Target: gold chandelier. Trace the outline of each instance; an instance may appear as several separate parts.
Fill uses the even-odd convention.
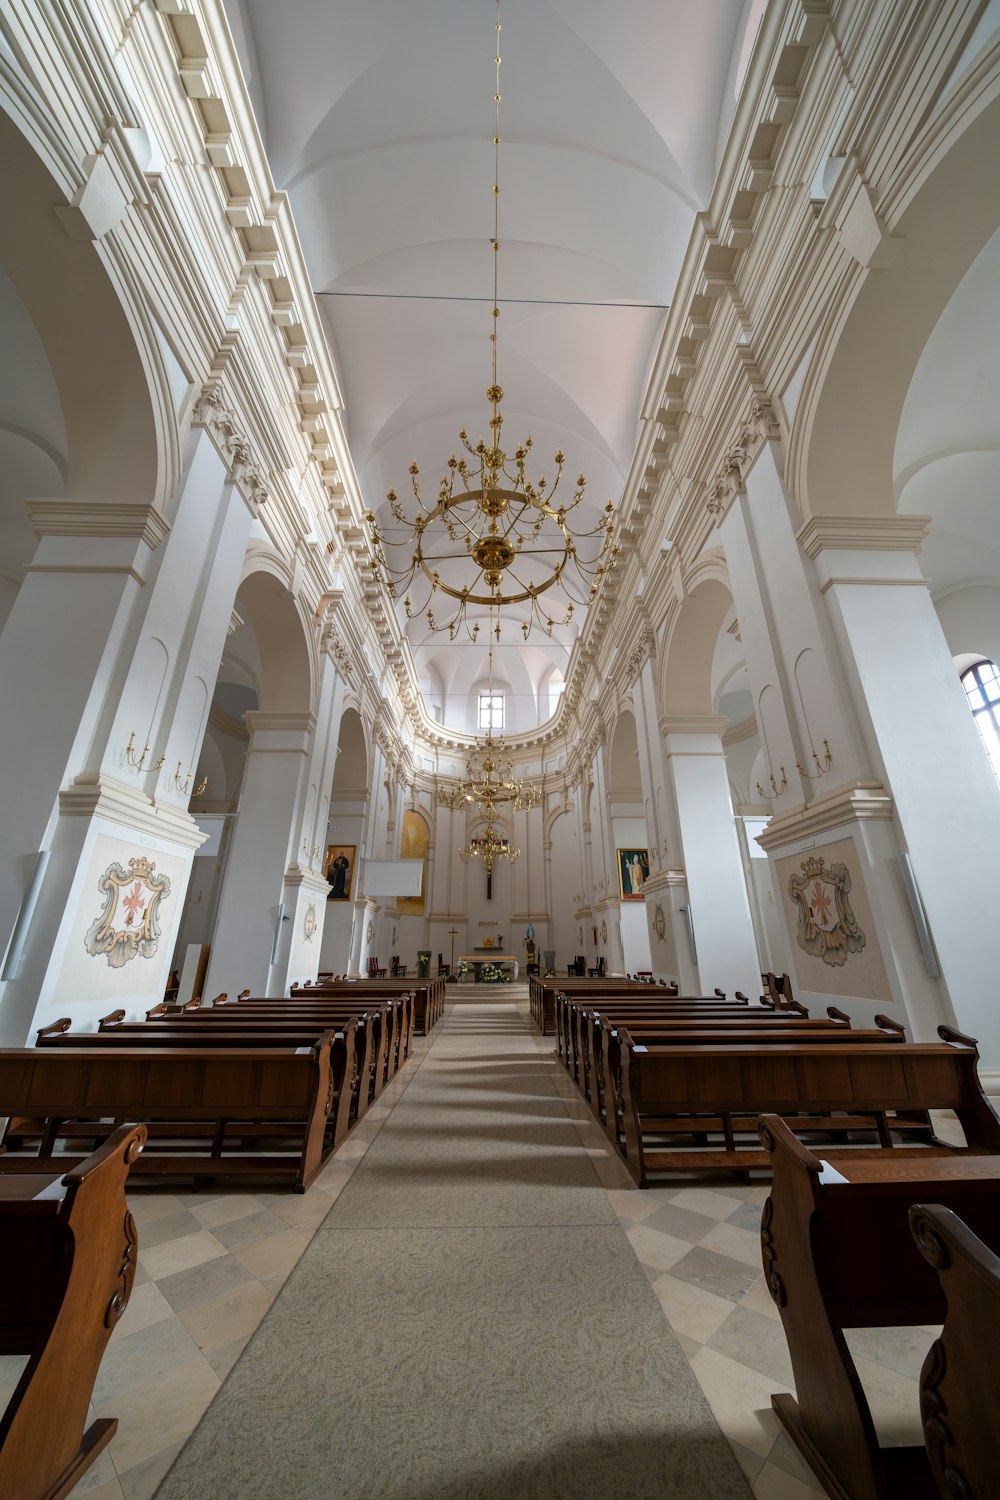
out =
[[[492,877],[494,864],[501,860],[511,863],[520,858],[521,850],[513,846],[507,838],[498,834],[495,825],[495,809],[489,805],[486,812],[487,819],[485,833],[470,838],[469,842],[458,850],[459,856],[465,863],[479,861],[484,865],[488,880]]]
[[[495,636],[500,639],[500,609],[527,606],[520,626],[525,640],[534,624],[551,636],[554,625],[570,625],[575,607],[593,600],[605,575],[615,567],[619,549],[613,538],[613,505],[609,499],[594,525],[571,528],[571,520],[585,499],[586,479],[581,472],[570,497],[560,493],[566,459],[561,450],[555,452],[553,477],[530,478],[526,466],[533,445],[530,435],[508,456],[501,443],[503,390],[498,382],[497,347],[499,321],[500,183],[500,4],[497,0],[495,83],[493,282],[491,347],[492,379],[485,395],[490,406],[489,438],[472,443],[465,429],[458,433],[463,455],[450,454],[434,501],[424,502],[417,463],[408,467],[418,513],[410,520],[393,489],[386,497],[399,531],[390,536],[379,525],[371,509],[366,513],[373,571],[394,599],[402,597],[407,618],[424,615],[432,632],[448,630],[452,640],[463,627],[471,641],[477,640],[481,623],[469,611],[484,608],[496,613]],[[410,554],[398,567],[390,564],[385,547]],[[434,615],[437,594],[443,595],[446,618]],[[416,604],[410,590],[421,592]]]
[[[525,782],[516,774],[512,758],[501,737],[496,740],[489,728],[482,743],[478,742],[470,753],[467,763],[467,779],[459,784],[459,793],[469,803],[479,803],[488,814],[492,814],[496,804],[509,804],[513,811],[529,810],[540,803],[540,792],[534,784]],[[489,650],[488,697],[493,700],[493,643],[491,638]]]

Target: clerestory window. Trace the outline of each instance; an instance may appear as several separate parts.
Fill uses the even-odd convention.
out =
[[[504,694],[480,693],[479,698],[479,713],[478,726],[481,731],[502,731],[504,727]]]
[[[1000,670],[993,661],[983,661],[962,672],[961,680],[995,775],[1000,783]]]

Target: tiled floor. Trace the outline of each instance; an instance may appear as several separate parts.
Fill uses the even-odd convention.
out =
[[[395,1080],[307,1194],[229,1191],[173,1192],[146,1186],[128,1193],[140,1236],[139,1269],[129,1305],[110,1342],[94,1393],[94,1413],[118,1417],[117,1436],[72,1495],[99,1500],[148,1500],[328,1211],[414,1074],[412,1065]],[[553,1076],[605,1189],[717,1419],[761,1500],[801,1500],[822,1491],[780,1428],[769,1401],[773,1392],[793,1389],[781,1320],[764,1286],[757,1229],[766,1186],[744,1187],[721,1178],[638,1191],[551,1050],[552,1038],[538,1039],[539,1052],[551,1056]],[[916,1380],[934,1330],[896,1329],[858,1332],[848,1338],[883,1441],[921,1441]],[[5,1401],[24,1363],[0,1356],[0,1401]],[[512,995],[527,1018],[521,985]],[[428,1045],[417,1038],[415,1066]]]

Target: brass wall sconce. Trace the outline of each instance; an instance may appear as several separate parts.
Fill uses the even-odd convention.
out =
[[[824,755],[822,760],[814,748],[811,753],[816,768],[815,772],[808,771],[800,762],[796,761],[796,767],[800,774],[808,779],[818,780],[830,770],[832,763],[832,754],[829,749],[828,740],[824,738]]]
[[[780,768],[781,781],[777,782],[772,772],[769,778],[771,789],[770,798],[777,801],[787,786],[787,778],[784,766]],[[756,784],[757,792],[763,800],[768,800],[769,794],[759,781]]]
[[[136,730],[132,730],[125,751],[125,758],[127,763],[132,769],[137,771],[142,769],[150,748],[149,743],[145,744],[141,754],[136,758],[135,749]]]
[[[175,790],[182,795],[187,795],[193,773],[189,770],[182,778],[181,773],[182,762],[178,761],[176,769],[172,779]],[[190,796],[201,796],[207,788],[208,782],[207,775],[197,784]]]

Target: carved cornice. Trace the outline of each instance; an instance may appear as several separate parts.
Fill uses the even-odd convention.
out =
[[[103,776],[90,779],[79,779],[59,793],[60,816],[102,817],[124,826],[138,838],[149,835],[195,852],[209,836],[202,831],[187,810],[169,802],[158,802],[133,788]]]
[[[723,745],[728,746],[757,736],[759,731],[755,716],[751,715],[748,719],[737,725],[732,726],[725,730],[722,736]]]
[[[760,397],[754,397],[748,418],[741,424],[735,440],[725,452],[722,463],[714,481],[710,486],[706,508],[720,522],[737,496],[745,494],[747,477],[765,443],[780,437],[780,426],[770,403]]]
[[[796,532],[798,542],[809,558],[814,559],[826,550],[889,551],[919,552],[932,523],[932,517],[906,514],[888,514],[883,516],[839,515],[810,517]]]
[[[169,533],[170,527],[163,515],[151,505],[106,504],[64,499],[34,499],[25,502],[36,537],[61,536],[139,539],[152,550],[157,548]]]
[[[757,837],[756,842],[769,853],[834,830],[840,830],[850,823],[872,820],[890,820],[893,814],[893,800],[880,782],[865,781],[839,788],[829,795],[798,808],[793,808],[772,818],[766,829]]]
[[[202,391],[195,406],[192,422],[206,431],[227,464],[230,482],[237,488],[254,517],[269,497],[266,470],[256,460],[250,443],[239,427],[235,413],[226,405],[221,389],[216,385],[207,385]]]

